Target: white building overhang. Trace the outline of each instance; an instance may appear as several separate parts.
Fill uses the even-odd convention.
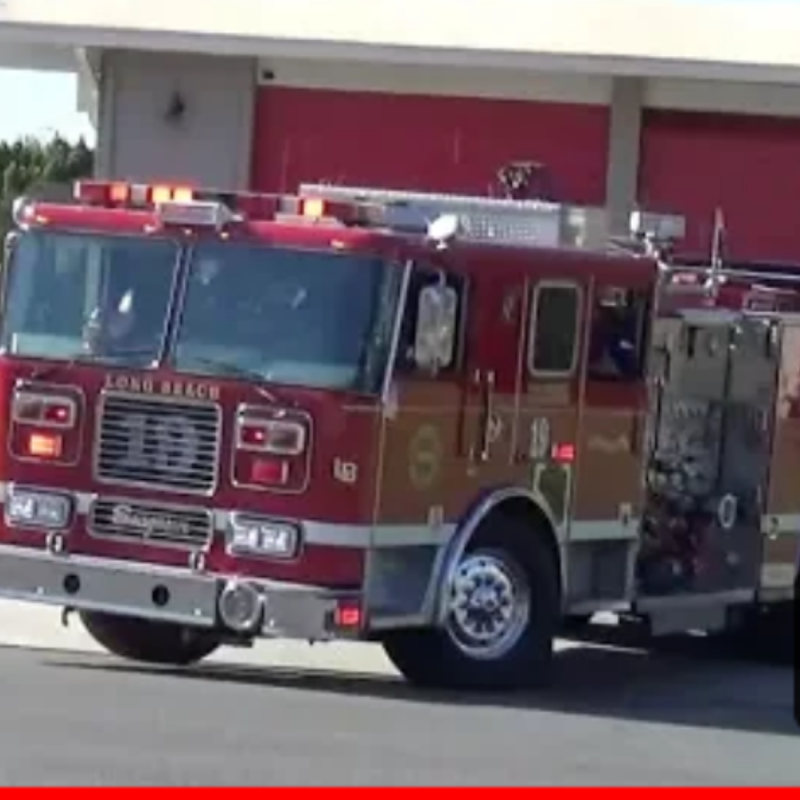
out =
[[[800,6],[788,0],[745,0],[699,3],[686,0],[472,0],[466,6],[463,0],[370,0],[225,0],[200,0],[166,3],[161,0],[72,0],[65,4],[47,0],[0,0],[0,41],[49,45],[172,51],[227,55],[478,67],[631,76],[800,84]]]
[[[14,39],[8,40],[0,37],[0,69],[13,69],[64,72],[74,72],[76,67],[75,60],[75,48],[67,45],[56,45],[26,40],[19,41]]]

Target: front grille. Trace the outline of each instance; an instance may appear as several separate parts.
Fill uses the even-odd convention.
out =
[[[203,547],[209,544],[213,535],[213,519],[211,513],[202,509],[165,506],[121,499],[100,498],[93,503],[89,515],[89,530],[92,535],[102,538],[192,547]]]
[[[96,476],[101,481],[125,485],[152,487],[167,491],[182,491],[207,494],[215,489],[219,462],[220,410],[217,405],[197,402],[192,403],[124,395],[106,394],[101,398],[96,449]]]

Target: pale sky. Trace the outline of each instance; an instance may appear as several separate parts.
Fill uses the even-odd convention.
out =
[[[34,135],[49,139],[55,131],[73,141],[83,134],[91,145],[95,143],[94,132],[86,114],[76,112],[77,79],[74,75],[28,71],[0,70],[0,96],[3,100],[4,110],[0,117],[0,140],[12,139],[25,135]]]

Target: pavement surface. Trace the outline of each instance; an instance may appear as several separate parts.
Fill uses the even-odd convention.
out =
[[[302,645],[267,642],[249,651],[231,650],[195,669],[176,671],[144,668],[99,654],[76,619],[64,630],[57,610],[0,602],[0,665],[3,723],[0,727],[0,785],[308,785],[653,784],[800,785],[800,737],[791,713],[792,679],[788,669],[717,660],[695,645],[656,657],[631,647],[561,644],[557,685],[539,695],[464,696],[416,692],[399,681],[377,647],[365,645]]]

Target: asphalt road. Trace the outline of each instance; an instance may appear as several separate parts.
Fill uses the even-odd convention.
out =
[[[96,654],[0,648],[3,718],[0,727],[0,785],[45,785],[354,784],[767,784],[800,785],[800,742],[791,713],[792,685],[789,670],[709,660],[696,654],[649,657],[639,651],[580,647],[560,653],[560,679],[547,695],[467,698],[416,693],[389,675],[359,675],[310,669],[217,663],[182,673],[144,669]]]

